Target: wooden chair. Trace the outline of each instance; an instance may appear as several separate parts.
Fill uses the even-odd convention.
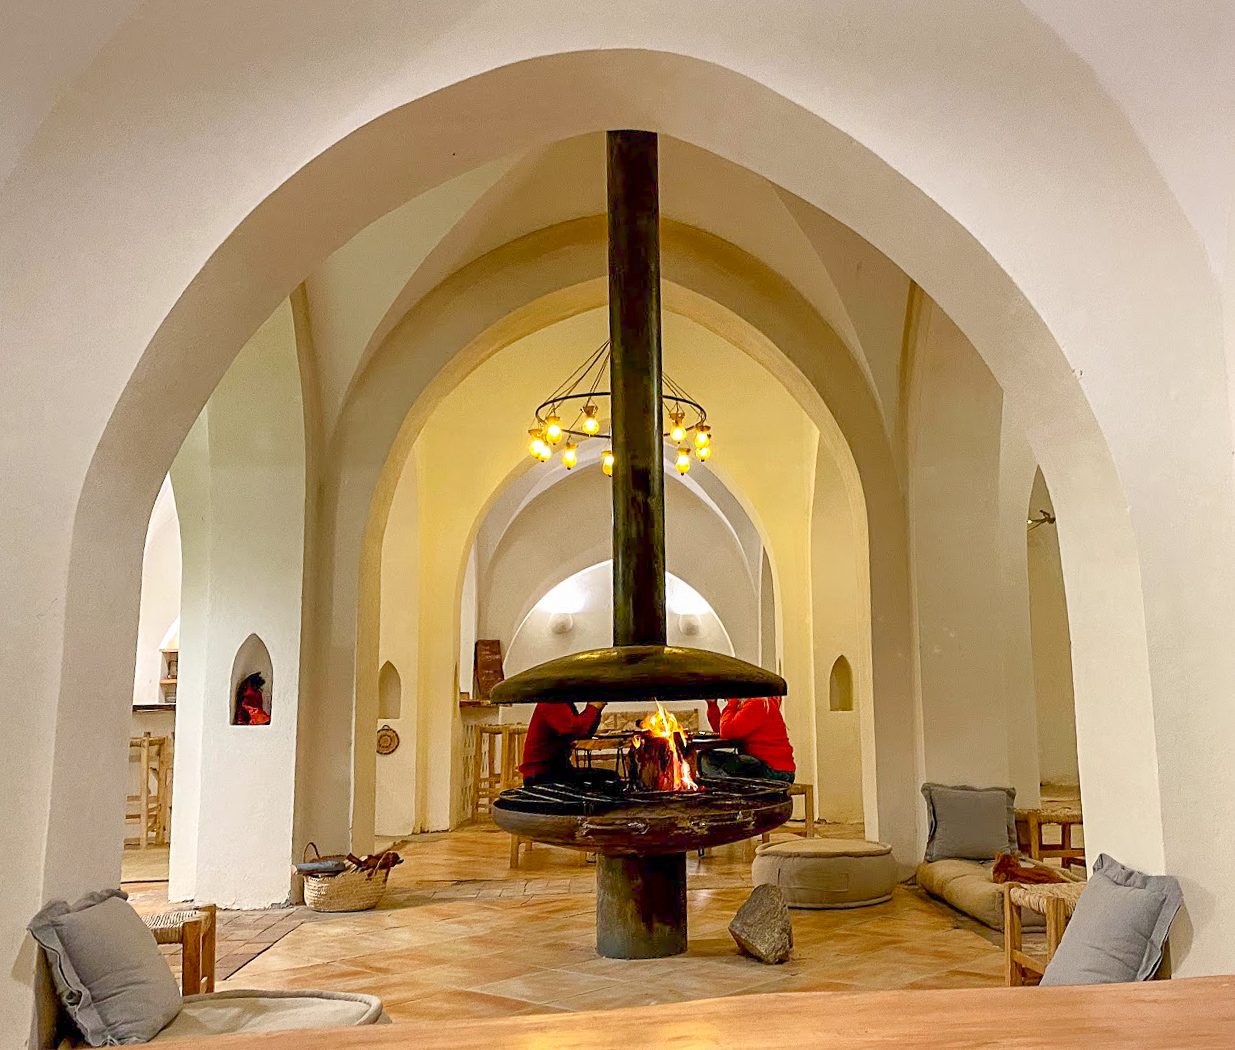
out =
[[[167,845],[169,841],[172,773],[172,740],[168,737],[154,737],[149,732],[130,739],[130,761],[137,760],[138,793],[127,797],[126,820],[136,820],[138,825],[136,843],[141,850],[150,845]]]
[[[142,919],[160,944],[178,944],[182,946],[181,975],[182,994],[187,995],[213,992],[215,988],[216,970],[216,936],[217,910],[215,904],[205,904],[192,909],[147,916]]]
[[[1070,881],[1065,883],[1039,884],[1002,883],[1004,914],[1005,975],[1007,986],[1016,987],[1024,985],[1028,976],[1030,983],[1037,983],[1058,948],[1068,921],[1085,886],[1082,881]],[[1023,951],[1023,927],[1022,908],[1045,916],[1047,945],[1045,958],[1033,956]]]
[[[1028,846],[1030,855],[1034,860],[1059,859],[1064,868],[1075,866],[1085,869],[1086,864],[1084,849],[1072,846],[1072,827],[1083,826],[1082,814],[1079,806],[1062,805],[1056,804],[1026,811]],[[1043,826],[1056,825],[1060,828],[1060,842],[1058,846],[1043,842]]]

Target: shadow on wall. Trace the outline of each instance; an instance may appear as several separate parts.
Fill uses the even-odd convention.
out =
[[[265,645],[258,635],[250,634],[238,649],[232,668],[230,695],[232,699],[230,719],[232,725],[268,725],[272,716],[271,701],[273,689],[273,672],[271,658]]]

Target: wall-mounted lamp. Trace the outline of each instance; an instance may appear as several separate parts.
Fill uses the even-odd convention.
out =
[[[1040,510],[1037,516],[1032,516],[1027,519],[1027,531],[1031,532],[1042,525],[1047,524],[1053,525],[1056,521],[1056,516],[1045,510]]]

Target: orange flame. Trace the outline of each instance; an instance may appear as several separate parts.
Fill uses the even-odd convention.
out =
[[[687,757],[689,740],[674,715],[657,702],[657,710],[639,722],[639,731],[632,740],[632,751],[640,769],[640,778],[646,787],[663,790],[691,792],[703,790],[693,776]],[[664,740],[665,746],[658,748],[649,747],[649,738]],[[645,765],[656,762],[658,767],[645,773]],[[664,758],[663,762],[657,762],[658,755]]]

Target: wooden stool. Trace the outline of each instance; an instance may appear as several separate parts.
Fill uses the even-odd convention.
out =
[[[1072,826],[1084,826],[1080,807],[1064,805],[1052,805],[1027,811],[1026,815],[1028,827],[1029,851],[1032,858],[1036,860],[1058,858],[1065,869],[1074,865],[1085,869],[1085,849],[1072,847]],[[1042,830],[1045,825],[1058,825],[1060,829],[1060,844],[1056,846],[1044,843]]]
[[[136,820],[138,824],[137,846],[142,850],[152,843],[160,846],[168,844],[170,827],[172,748],[171,738],[165,737],[154,737],[149,732],[130,739],[130,760],[136,755],[138,767],[139,789],[137,794],[127,796],[126,820]]]
[[[1042,885],[1034,884],[1002,883],[1004,911],[1005,976],[1008,987],[1024,986],[1026,976],[1030,975],[1039,980],[1058,947],[1067,923],[1086,884],[1080,881]],[[1045,960],[1029,955],[1022,950],[1022,907],[1044,916],[1046,920],[1047,944]]]
[[[216,937],[217,910],[215,904],[205,904],[192,909],[147,916],[143,920],[159,944],[180,944],[182,948],[181,978],[182,994],[191,995],[215,991]]]
[[[815,837],[815,810],[813,785],[805,783],[795,783],[789,786],[789,797],[802,796],[804,800],[804,837],[810,839]],[[747,847],[748,859],[753,860],[755,845],[754,839],[747,840]],[[760,843],[767,843],[771,841],[769,832],[764,832],[760,837]]]

